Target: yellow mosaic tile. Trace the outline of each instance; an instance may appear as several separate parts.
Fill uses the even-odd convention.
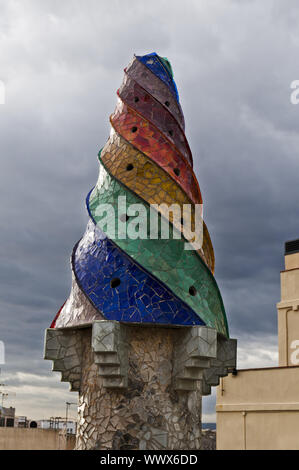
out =
[[[181,208],[183,214],[183,205],[190,205],[191,217],[191,229],[194,234],[195,220],[194,205],[187,195],[182,189],[169,175],[169,174],[148,157],[139,151],[114,131],[113,131],[101,153],[101,158],[104,164],[114,177],[133,191],[149,204],[159,204],[166,203],[167,205],[178,204]],[[203,243],[202,248],[198,252],[213,273],[214,271],[214,252],[208,230],[204,222],[203,225]],[[169,220],[175,225],[178,230],[182,231],[182,225],[177,223],[170,211]],[[161,214],[168,218],[168,213],[164,211],[163,206],[160,209]],[[185,226],[186,238],[191,239],[191,235]]]

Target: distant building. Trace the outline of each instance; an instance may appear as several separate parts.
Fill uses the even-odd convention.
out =
[[[66,423],[65,419],[61,418],[52,418],[48,420],[41,420],[37,421],[37,427],[43,429],[57,429],[61,430],[65,429],[66,425]],[[76,434],[76,427],[77,423],[74,421],[67,421],[67,433],[70,434]]]
[[[76,434],[76,428],[77,424],[75,421],[69,420],[67,421],[67,428],[66,424],[65,418],[57,417],[49,418],[51,419],[37,420],[38,421],[28,419],[26,416],[15,416],[15,408],[5,408],[0,406],[0,427],[30,428],[32,429],[36,428],[48,430],[48,429],[59,430],[63,430],[67,429],[67,434]]]
[[[281,301],[277,304],[278,320],[279,367],[272,367],[256,369],[238,370],[237,373],[221,379],[217,392],[217,449],[224,450],[299,450],[299,428],[298,424],[299,410],[299,396],[298,392],[299,378],[299,239],[285,243],[285,268],[281,273]]]
[[[15,408],[9,407],[11,408],[7,408],[0,406],[0,427],[14,427],[15,425]]]
[[[216,423],[212,422],[214,423],[202,423],[202,430],[211,430],[216,431]]]
[[[75,445],[76,423],[73,421],[67,421],[67,429],[65,419],[61,418],[51,418],[48,420],[43,420],[37,421],[28,419],[26,416],[15,416],[15,408],[5,408],[0,406],[0,450],[73,450]]]
[[[17,416],[15,420],[15,427],[22,428],[27,428],[29,423],[29,422],[25,416]]]
[[[15,408],[6,408],[0,407],[0,427],[5,427],[26,428],[37,428],[38,426],[36,421],[27,419],[27,417],[25,416],[15,416]]]

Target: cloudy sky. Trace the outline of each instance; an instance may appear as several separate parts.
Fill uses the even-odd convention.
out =
[[[42,360],[44,331],[69,293],[71,279],[69,257],[73,246],[83,233],[87,220],[84,199],[97,178],[97,153],[106,141],[109,131],[109,117],[115,106],[117,89],[122,81],[123,69],[134,54],[144,54],[154,51],[169,58],[173,67],[186,120],[186,130],[204,200],[205,218],[211,234],[216,256],[216,278],[223,295],[232,336],[239,339],[239,367],[265,366],[277,363],[277,325],[275,305],[280,296],[279,272],[283,267],[284,241],[298,237],[299,107],[290,103],[291,81],[298,79],[299,5],[296,0],[185,0],[104,0],[0,0],[0,78],[6,86],[6,105],[0,105],[1,195],[0,338],[6,345],[6,363],[2,368],[0,382],[5,382],[10,395],[4,404],[17,406],[17,414],[37,419],[65,415],[65,400],[76,401],[76,395],[68,392],[68,385],[59,383],[60,375],[51,373],[51,362]],[[204,399],[204,421],[213,420],[215,398]]]

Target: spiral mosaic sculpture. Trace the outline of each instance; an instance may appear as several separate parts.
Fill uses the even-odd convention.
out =
[[[99,180],[87,198],[87,207],[90,218],[84,237],[74,247],[71,259],[72,273],[72,289],[69,297],[52,322],[51,328],[60,328],[85,324],[104,319],[116,321],[166,325],[205,325],[213,328],[228,338],[227,322],[221,295],[214,277],[214,253],[208,230],[203,223],[203,242],[201,247],[193,250],[185,250],[186,239],[182,236],[176,238],[173,234],[183,231],[184,222],[166,214],[164,205],[178,204],[182,208],[189,207],[192,231],[195,227],[195,205],[202,203],[201,193],[193,168],[192,155],[184,131],[184,119],[171,67],[168,60],[154,53],[143,56],[135,56],[125,71],[124,80],[118,92],[118,103],[111,117],[111,134],[105,146],[99,153]],[[121,223],[128,227],[132,220],[129,208],[131,204],[143,204],[149,221],[153,204],[158,204],[159,229],[156,239],[120,237],[118,229]],[[125,201],[124,214],[115,213],[113,223],[116,235],[112,237],[109,227],[100,228],[101,218],[99,208],[105,204],[116,209],[120,197]],[[168,240],[162,237],[162,225],[170,220],[170,232]]]

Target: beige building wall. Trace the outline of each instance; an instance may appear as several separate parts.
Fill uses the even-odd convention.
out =
[[[0,450],[73,450],[75,443],[75,436],[68,436],[66,440],[65,433],[57,430],[47,430],[35,428],[36,429],[24,428],[26,429],[18,428],[0,428]]]
[[[216,407],[217,419],[217,449],[222,450],[295,450],[299,449],[299,309],[299,240],[290,242],[296,251],[285,255],[285,269],[281,273],[281,301],[277,304],[278,320],[279,367],[259,369],[239,370],[236,376],[232,375],[222,379],[217,390],[217,403]]]
[[[299,365],[299,253],[285,255],[285,270],[281,272],[281,301],[277,304],[278,314],[278,329],[279,351],[279,366],[294,366]]]
[[[231,375],[222,379],[217,390],[217,403],[216,407],[217,417],[217,449],[222,450],[234,449],[241,450],[299,449],[299,366],[291,368],[284,367],[280,368],[255,369],[238,371],[238,376]]]

